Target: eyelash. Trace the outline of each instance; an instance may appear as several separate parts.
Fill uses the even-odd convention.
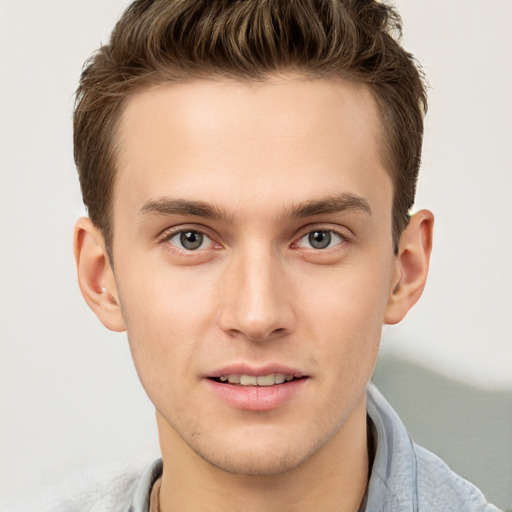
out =
[[[208,234],[205,230],[195,227],[185,228],[181,227],[176,229],[167,230],[160,235],[157,240],[160,243],[166,244],[172,248],[172,250],[180,251],[182,253],[188,255],[192,255],[196,254],[202,250],[200,249],[188,249],[183,247],[179,247],[171,243],[171,240],[176,237],[188,233],[194,233],[202,236],[206,239],[210,241],[213,246],[218,248],[221,245],[214,241],[213,237]]]
[[[162,233],[158,238],[157,242],[170,246],[172,250],[178,251],[185,255],[192,256],[204,251],[208,249],[189,249],[182,247],[178,247],[170,242],[173,238],[186,233],[195,233],[204,237],[212,244],[214,249],[218,249],[222,246],[213,239],[205,230],[197,227],[186,228],[181,227],[174,229],[168,230]],[[331,236],[337,237],[340,241],[333,246],[323,248],[307,247],[303,249],[318,253],[331,251],[350,242],[350,238],[344,233],[339,232],[338,230],[322,227],[315,228],[309,227],[304,229],[290,246],[292,248],[299,248],[300,241],[316,232],[328,233]]]
[[[311,237],[313,234],[318,233],[328,234],[328,245],[325,247],[306,247],[305,249],[312,250],[316,252],[321,252],[326,251],[330,249],[334,249],[339,246],[342,245],[348,241],[348,238],[344,235],[335,230],[331,229],[320,228],[316,228],[308,231],[302,234],[292,246],[299,246],[300,242],[304,239],[309,238],[308,242],[311,246],[313,243]],[[336,242],[332,247],[331,242]],[[336,237],[339,241],[334,240]]]

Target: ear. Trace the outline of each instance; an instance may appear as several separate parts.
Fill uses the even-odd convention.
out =
[[[395,324],[401,321],[420,297],[425,285],[428,272],[432,243],[434,216],[429,210],[421,210],[412,217],[407,228],[403,231],[396,260],[396,269],[393,287],[386,310],[384,322],[388,324]]]
[[[77,268],[79,286],[85,300],[103,324],[109,329],[115,331],[125,331],[125,326],[120,305],[115,276],[107,255],[104,238],[100,231],[93,224],[89,218],[81,218],[76,223],[74,233],[74,251]]]

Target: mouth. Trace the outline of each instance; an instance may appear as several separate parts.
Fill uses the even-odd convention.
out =
[[[303,373],[298,369],[276,363],[270,363],[264,366],[257,367],[243,363],[235,363],[215,371],[207,376],[205,380],[208,384],[208,389],[230,407],[247,411],[260,412],[279,409],[294,398],[303,395],[309,387],[310,376]]]
[[[265,375],[259,375],[259,376],[234,373],[232,374],[227,374],[216,377],[210,377],[210,380],[223,384],[235,386],[246,386],[269,387],[286,384],[298,380],[304,379],[306,377],[282,373],[272,373]]]

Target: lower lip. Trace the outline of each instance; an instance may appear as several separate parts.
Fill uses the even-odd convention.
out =
[[[281,384],[270,386],[246,386],[225,384],[209,379],[205,380],[213,392],[232,407],[249,411],[266,411],[276,409],[283,405],[295,396],[306,384],[308,380],[306,377]]]

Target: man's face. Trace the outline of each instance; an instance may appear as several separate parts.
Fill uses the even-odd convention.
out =
[[[204,81],[158,87],[132,97],[124,113],[118,135],[120,146],[119,171],[114,197],[114,266],[118,294],[135,364],[142,382],[156,409],[162,448],[199,454],[203,459],[230,472],[265,474],[289,471],[335,443],[356,413],[362,429],[364,425],[364,390],[374,367],[387,304],[396,279],[391,233],[392,183],[383,163],[379,141],[380,124],[374,100],[366,88],[340,81],[274,77],[263,83],[246,85],[229,81]]]

